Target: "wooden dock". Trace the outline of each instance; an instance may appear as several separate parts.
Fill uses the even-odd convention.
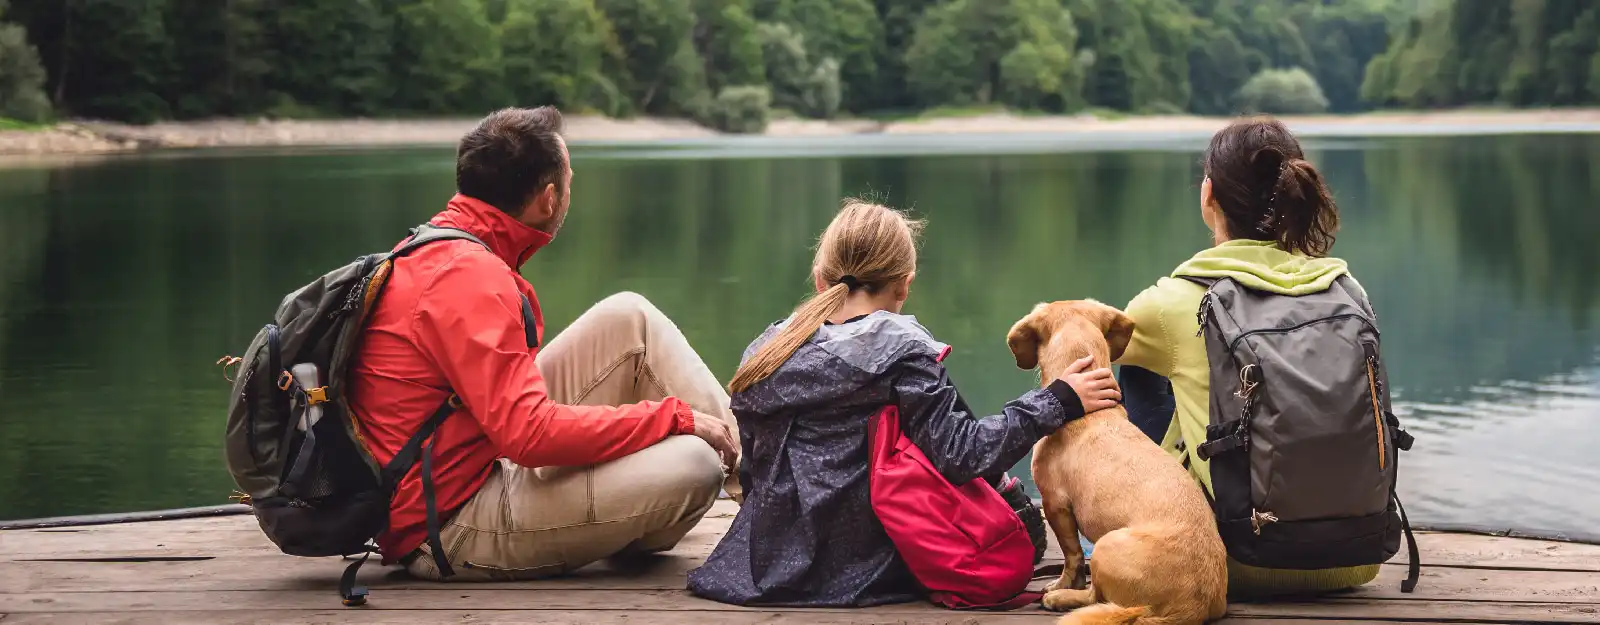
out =
[[[625,565],[597,564],[568,577],[536,582],[498,583],[430,583],[410,579],[397,569],[367,565],[360,580],[373,590],[367,607],[341,608],[335,589],[344,565],[336,559],[295,558],[278,553],[247,515],[0,531],[0,625],[28,623],[518,623],[681,623],[704,625],[743,623],[814,623],[832,625],[879,623],[1053,623],[1054,615],[1036,608],[1007,613],[953,612],[922,603],[855,610],[746,609],[697,599],[683,590],[686,572],[702,561],[731,522],[735,507],[723,500],[672,553]],[[1424,565],[1420,584],[1412,595],[1398,591],[1406,569],[1404,549],[1374,583],[1349,593],[1305,601],[1232,604],[1226,622],[1285,623],[1289,621],[1503,623],[1600,623],[1600,546],[1470,534],[1418,533]]]

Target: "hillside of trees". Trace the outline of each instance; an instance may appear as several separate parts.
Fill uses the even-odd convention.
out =
[[[1600,2],[1589,0],[1454,0],[1447,8],[1407,20],[1397,31],[1393,45],[1369,65],[1362,89],[1364,100],[1378,105],[1401,107],[1443,107],[1490,102],[1514,106],[1571,106],[1600,104]]]
[[[0,0],[0,117],[39,121],[61,116],[136,122],[217,117],[472,116],[503,105],[553,103],[570,112],[685,117],[733,131],[760,131],[774,111],[815,118],[905,113],[941,107],[999,106],[1056,113],[1103,109],[1141,113],[1346,112],[1375,107],[1433,107],[1480,103],[1570,105],[1600,102],[1600,3],[1589,0],[338,0],[9,0]]]

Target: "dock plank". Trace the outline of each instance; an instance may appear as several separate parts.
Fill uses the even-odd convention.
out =
[[[1051,619],[1038,613],[986,614],[951,613],[892,617],[881,614],[760,611],[745,612],[687,611],[668,614],[618,610],[590,611],[580,613],[474,610],[436,610],[412,612],[347,610],[342,612],[289,610],[266,615],[254,615],[237,613],[149,612],[134,613],[100,612],[61,614],[27,614],[1,620],[6,625],[80,625],[86,623],[97,625],[274,625],[287,622],[404,625],[451,623],[486,625],[538,623],[552,625],[637,625],[641,623],[659,623],[669,625],[877,625],[883,624],[976,625],[1040,625],[1050,623]]]
[[[64,528],[0,531],[0,625],[31,623],[428,623],[680,623],[703,625],[742,623],[819,623],[827,625],[866,623],[1049,623],[1054,615],[1035,608],[1004,614],[952,612],[923,603],[858,610],[745,609],[697,599],[683,590],[685,573],[701,563],[730,524],[736,508],[724,500],[669,554],[619,563],[600,563],[564,577],[531,582],[439,583],[414,580],[397,569],[368,564],[360,580],[374,590],[369,607],[342,609],[333,590],[344,563],[335,558],[313,559],[284,556],[265,539],[249,515]],[[1424,564],[1422,581],[1414,593],[1399,593],[1406,552],[1384,567],[1377,581],[1353,591],[1312,600],[1233,604],[1225,621],[1258,625],[1292,621],[1385,622],[1402,621],[1600,623],[1600,546],[1480,535],[1431,532],[1418,534]],[[1059,561],[1059,551],[1052,543],[1050,561]]]
[[[0,531],[0,559],[154,556],[165,557],[240,555],[277,552],[247,515],[54,529]],[[1425,567],[1519,568],[1541,570],[1600,571],[1600,545],[1464,534],[1426,532],[1417,534]],[[730,524],[736,508],[730,501],[719,502],[701,523],[674,551],[679,555],[705,557]],[[1389,564],[1402,565],[1408,561],[1404,548]],[[1052,553],[1060,557],[1052,539]]]
[[[1506,603],[1461,601],[1347,601],[1330,599],[1312,602],[1245,603],[1230,605],[1228,616],[1241,619],[1267,617],[1344,621],[1348,619],[1394,622],[1399,621],[1446,623],[1600,623],[1600,606],[1593,604]]]
[[[55,625],[92,623],[96,625],[177,625],[200,624],[229,625],[265,625],[288,622],[405,625],[452,623],[487,625],[537,623],[555,625],[636,625],[641,622],[687,625],[841,625],[922,624],[979,625],[1046,624],[1054,620],[1053,616],[1030,612],[1005,614],[950,614],[911,618],[888,618],[882,615],[771,611],[742,613],[690,611],[662,615],[658,613],[646,614],[630,611],[591,611],[576,615],[514,611],[472,611],[438,610],[421,612],[309,611],[278,611],[270,616],[235,613],[155,612],[126,613],[100,612],[64,614],[26,614],[0,620],[7,625]],[[1230,617],[1216,622],[1220,625],[1310,625],[1334,622],[1349,625],[1392,625],[1395,621],[1333,619]]]
[[[1423,566],[1447,566],[1493,568],[1514,568],[1600,572],[1600,545],[1459,533],[1418,532],[1417,538]],[[1409,562],[1407,551],[1403,548],[1390,563],[1403,565]]]
[[[255,557],[225,556],[200,561],[105,562],[0,562],[0,581],[18,592],[80,592],[103,591],[140,592],[179,589],[201,591],[253,591],[257,590],[326,591],[334,587],[344,566],[338,559],[293,558],[274,554]],[[1378,579],[1344,596],[1371,599],[1426,599],[1523,602],[1580,603],[1600,602],[1600,573],[1588,572],[1425,567],[1418,587],[1411,594],[1402,594],[1398,588],[1405,575],[1405,567],[1384,567]],[[488,582],[459,585],[416,580],[399,571],[369,565],[361,571],[360,582],[379,591],[467,587],[479,590],[516,589],[560,590],[574,589],[630,591],[683,589],[686,574],[704,559],[669,555],[620,564],[600,563],[565,577],[529,582]],[[272,567],[261,567],[262,561],[271,561]]]
[[[371,612],[422,613],[440,611],[525,611],[528,617],[577,618],[588,623],[591,611],[633,613],[652,622],[700,623],[699,618],[681,618],[707,613],[728,613],[747,617],[774,612],[807,616],[807,623],[826,613],[844,622],[969,622],[977,615],[1010,621],[1014,617],[1052,615],[1037,607],[995,615],[947,611],[922,603],[849,610],[763,610],[725,606],[695,598],[682,591],[481,590],[467,589],[419,589],[385,594],[365,607],[356,609],[329,607],[336,599],[328,592],[293,591],[143,592],[0,594],[0,612],[16,615],[36,613],[126,613],[146,611],[211,614],[221,612],[270,615],[285,611],[305,611],[323,614],[337,622]],[[1330,599],[1311,602],[1243,603],[1229,606],[1229,618],[1272,617],[1321,619],[1412,620],[1467,622],[1600,623],[1600,604],[1509,603],[1464,601],[1386,601]]]

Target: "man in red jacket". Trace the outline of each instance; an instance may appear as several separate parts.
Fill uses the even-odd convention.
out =
[[[737,499],[737,438],[725,391],[673,323],[641,296],[625,293],[602,300],[546,345],[536,294],[517,269],[557,234],[567,213],[572,172],[557,110],[548,108],[500,110],[488,116],[462,138],[457,152],[457,193],[429,223],[468,231],[488,245],[458,239],[429,244],[398,260],[356,355],[349,395],[360,438],[380,463],[387,463],[453,391],[463,406],[434,433],[431,460],[443,558],[456,575],[442,574],[427,539],[426,507],[419,465],[403,477],[392,503],[388,530],[378,538],[385,564],[399,562],[420,578],[482,579],[531,578],[564,572],[615,554],[669,550],[699,521],[723,488]],[[523,320],[523,296],[532,305],[534,348]]]

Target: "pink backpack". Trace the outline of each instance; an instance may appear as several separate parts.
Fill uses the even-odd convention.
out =
[[[954,609],[1014,609],[1037,601],[1041,594],[1025,590],[1033,575],[1034,547],[1022,522],[993,487],[980,478],[959,486],[950,484],[901,430],[896,406],[887,406],[876,415],[870,425],[871,449],[869,482],[872,508],[910,570],[937,605]]]

